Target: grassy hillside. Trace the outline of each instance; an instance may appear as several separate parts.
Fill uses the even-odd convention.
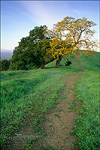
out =
[[[1,142],[1,147],[4,147],[6,142],[7,137],[11,136],[12,135],[19,130],[19,128],[26,125],[25,121],[27,117],[29,118],[33,118],[34,120],[34,128],[35,132],[40,132],[39,123],[43,120],[44,116],[44,112],[45,113],[50,109],[54,108],[56,104],[58,104],[57,100],[59,96],[59,92],[62,90],[65,85],[66,80],[66,76],[70,75],[71,74],[80,74],[81,78],[77,87],[78,88],[78,92],[77,96],[82,98],[80,99],[86,99],[91,100],[87,105],[86,102],[88,101],[84,101],[85,105],[85,109],[89,112],[91,110],[93,114],[89,113],[88,113],[88,117],[90,117],[90,121],[94,116],[94,120],[96,115],[98,118],[98,114],[94,114],[95,112],[98,108],[98,96],[95,91],[98,91],[98,83],[99,75],[98,77],[100,67],[99,56],[100,58],[100,53],[96,52],[94,56],[89,57],[84,55],[80,52],[77,56],[73,55],[69,58],[72,62],[72,66],[65,66],[66,59],[65,58],[61,61],[60,68],[54,68],[55,64],[55,61],[52,62],[46,65],[46,69],[44,70],[39,69],[27,71],[13,71],[1,72]],[[83,135],[78,135],[78,131],[77,134],[79,137],[79,141],[83,141],[82,140]],[[93,97],[97,96],[96,99],[92,99],[91,95],[91,91],[94,93]],[[90,92],[88,89],[88,93],[90,93],[90,97],[87,93],[87,88],[90,88]],[[79,146],[84,150],[86,149],[80,146],[85,143],[81,143]],[[77,128],[79,132],[81,127],[81,125]],[[92,106],[94,106],[95,104],[95,109],[92,110]],[[97,136],[97,127],[95,131]],[[88,125],[88,119],[87,121],[85,120]],[[85,112],[83,110],[83,115]],[[92,126],[88,128],[93,128]],[[88,80],[86,79],[88,76]],[[85,129],[84,127],[83,132]],[[96,128],[96,123],[95,126]]]
[[[72,62],[72,64],[70,68],[73,69],[77,70],[75,71],[80,71],[81,68],[82,70],[82,68],[86,70],[90,70],[99,71],[100,67],[100,53],[99,52],[95,52],[93,56],[90,56],[85,54],[80,51],[77,52],[73,55],[69,56],[69,60],[73,61]],[[61,66],[63,66],[65,64],[66,60],[66,58],[61,61]]]
[[[67,58],[65,57],[61,60],[60,64],[61,68],[59,69],[65,68],[63,69],[68,69],[69,71],[69,69],[77,72],[78,71],[83,71],[79,69],[91,70],[98,71],[99,71],[100,67],[100,53],[98,52],[94,52],[93,56],[90,56],[85,54],[80,51],[79,51],[74,54],[69,56],[68,59],[72,62],[71,66],[65,67],[65,65]],[[55,66],[56,61],[54,61],[50,63],[45,66],[49,69],[50,68],[54,68]]]

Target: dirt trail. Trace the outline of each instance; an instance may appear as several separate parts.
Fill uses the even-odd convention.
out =
[[[45,115],[45,120],[41,125],[41,129],[45,134],[46,132],[46,136],[38,139],[37,142],[34,143],[34,148],[27,148],[27,150],[53,150],[75,150],[74,144],[76,140],[76,137],[73,135],[71,135],[74,125],[75,127],[75,122],[74,120],[77,116],[76,112],[72,109],[68,109],[70,108],[70,103],[76,102],[77,100],[75,96],[76,92],[72,89],[74,89],[74,85],[78,76],[79,75],[71,75],[67,77],[67,80],[65,89],[60,93],[60,97],[58,101],[60,102],[55,108],[51,110],[46,114]],[[12,142],[12,147],[10,144],[9,150],[22,150],[21,146],[26,144],[25,143],[29,138],[34,136],[35,134],[33,128],[33,122],[29,122],[28,125],[19,132],[18,135],[14,136]],[[64,97],[66,98],[63,98]],[[50,148],[51,146],[51,149]]]
[[[74,120],[77,115],[73,109],[69,113],[70,103],[72,103],[76,101],[76,97],[75,96],[76,92],[74,90],[73,92],[74,85],[78,76],[76,75],[71,75],[73,76],[69,76],[67,81],[66,84],[66,90],[65,88],[62,94],[67,97],[65,99],[61,99],[59,100],[60,102],[56,107],[56,108],[51,111],[50,114],[46,115],[44,124],[43,125],[43,129],[44,129],[46,133],[46,137],[44,139],[44,143],[41,143],[45,146],[43,147],[47,147],[49,146],[53,148],[55,150],[75,150],[74,144],[76,140],[76,137],[72,135],[71,135],[73,127],[75,126],[75,122]]]

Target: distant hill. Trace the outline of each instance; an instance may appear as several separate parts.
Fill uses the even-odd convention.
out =
[[[0,61],[6,59],[8,60],[12,57],[13,53],[11,50],[2,50],[1,53]]]

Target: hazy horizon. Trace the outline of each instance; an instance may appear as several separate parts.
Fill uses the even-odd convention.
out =
[[[9,60],[12,56],[13,55],[13,51],[9,50],[3,50],[5,51],[1,51],[0,60],[0,61],[5,59]]]

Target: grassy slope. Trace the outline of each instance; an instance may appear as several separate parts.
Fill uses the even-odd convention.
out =
[[[80,53],[80,59],[76,60],[72,55],[70,58],[73,64],[69,67],[64,66],[66,60],[64,58],[61,62],[61,67],[57,69],[54,68],[55,64],[55,61],[50,63],[46,65],[47,69],[45,70],[40,70],[40,69],[28,71],[13,71],[1,72],[1,97],[2,95],[1,104],[1,128],[2,126],[1,134],[1,138],[3,141],[5,137],[9,136],[15,132],[19,127],[25,125],[24,119],[28,116],[35,118],[34,123],[35,131],[39,131],[38,123],[43,119],[43,115],[48,109],[53,108],[56,103],[57,105],[57,101],[56,101],[59,96],[58,92],[63,88],[66,75],[68,75],[71,73],[75,73],[79,72],[79,69],[83,67],[87,69],[83,72],[82,80],[79,85],[81,86],[86,79],[88,73],[88,79],[90,80],[86,82],[88,83],[84,86],[84,90],[87,90],[87,87],[89,83],[90,81],[93,82],[93,78],[96,73],[97,77],[96,77],[98,80],[98,71],[100,66],[99,61],[99,57],[100,53],[94,53],[96,54],[92,57],[88,57]],[[78,95],[82,96],[82,89],[78,87]],[[90,108],[90,106],[89,105],[85,105],[85,106]],[[89,75],[90,73],[91,75],[90,77]],[[82,141],[81,137],[80,140]],[[96,87],[93,88],[96,89]],[[94,92],[95,94],[95,89]]]
[[[84,75],[86,76],[80,80],[78,85],[77,86],[77,91],[78,93],[77,98],[82,102],[82,106],[80,110],[79,111],[79,118],[76,119],[77,128],[75,129],[77,137],[78,137],[78,141],[77,145],[79,146],[81,150],[99,150],[100,148],[100,128],[99,124],[100,122],[99,117],[100,119],[100,112],[99,114],[100,108],[99,102],[100,96],[100,89],[99,74],[95,72],[88,72]]]
[[[89,56],[82,53],[80,52],[82,51],[78,51],[78,54],[76,52],[76,54],[69,57],[69,58],[72,62],[72,64],[70,68],[74,70],[74,71],[78,71],[79,69],[83,67],[84,69],[85,67],[86,71],[99,71],[100,67],[100,53],[96,52],[95,52],[93,56]],[[63,66],[65,64],[66,60],[67,59],[63,59],[61,62],[61,66]],[[79,55],[80,59],[75,59],[75,55],[78,55]]]

